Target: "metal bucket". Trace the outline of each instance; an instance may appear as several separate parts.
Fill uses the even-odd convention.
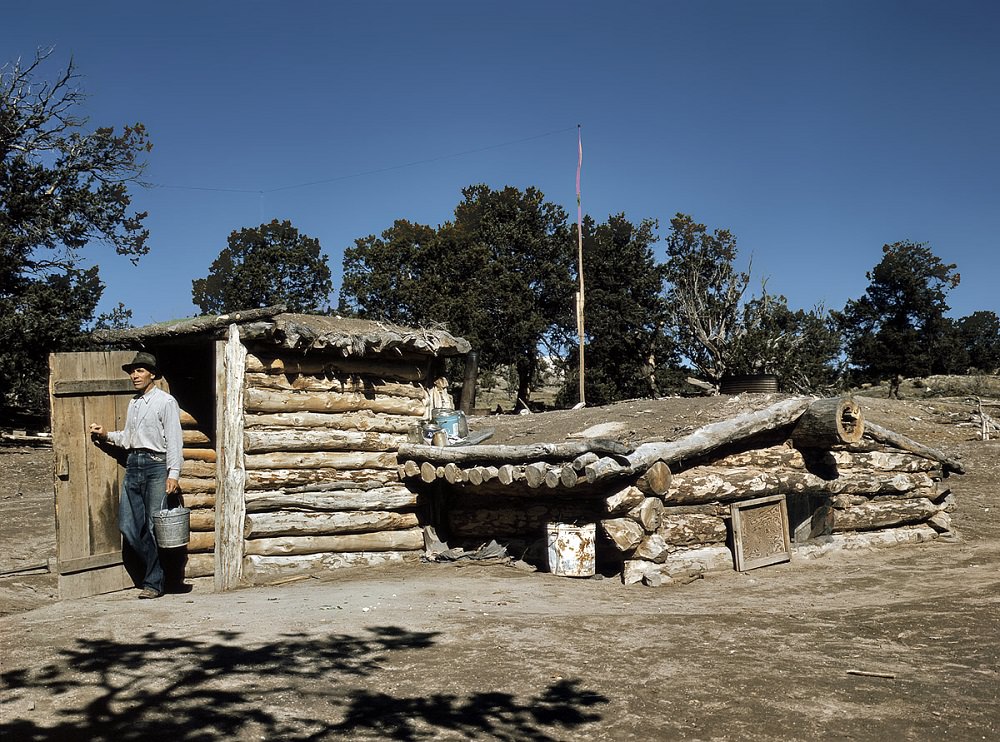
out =
[[[452,409],[435,408],[432,412],[432,418],[435,424],[439,426],[447,433],[449,442],[453,443],[468,437],[468,426],[466,418],[463,412]]]
[[[547,525],[547,555],[549,572],[556,575],[578,577],[590,577],[596,573],[596,559],[595,546],[596,524],[588,524],[580,526],[554,523]]]
[[[187,545],[189,541],[190,525],[190,509],[182,507],[159,511],[153,515],[154,533],[158,548],[174,548]]]

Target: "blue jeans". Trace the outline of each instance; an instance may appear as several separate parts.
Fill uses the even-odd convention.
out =
[[[119,526],[124,538],[143,563],[145,571],[141,586],[164,592],[164,575],[154,534],[153,515],[165,507],[167,470],[165,454],[133,449],[128,455],[124,482],[119,511]]]

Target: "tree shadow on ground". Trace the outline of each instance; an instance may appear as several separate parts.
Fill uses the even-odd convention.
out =
[[[5,688],[0,738],[27,742],[59,740],[130,740],[183,742],[218,739],[314,740],[332,738],[418,740],[452,734],[456,737],[516,740],[554,740],[555,731],[572,729],[601,719],[592,709],[609,699],[580,689],[576,681],[560,680],[533,697],[522,700],[505,693],[395,697],[357,684],[379,672],[392,653],[432,648],[437,632],[413,632],[390,626],[368,628],[366,636],[285,634],[270,643],[242,646],[239,632],[215,632],[207,639],[163,637],[151,632],[134,642],[81,639],[47,667],[6,671],[1,677]],[[16,710],[45,706],[47,720],[36,722]]]

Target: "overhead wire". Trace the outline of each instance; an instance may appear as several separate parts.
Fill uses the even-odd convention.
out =
[[[142,182],[147,187],[182,190],[256,194],[261,195],[300,188],[310,187],[427,164],[516,145],[574,130],[575,126],[546,132],[519,139],[424,159],[333,177],[294,184],[263,189],[232,188],[205,186],[182,185]]]

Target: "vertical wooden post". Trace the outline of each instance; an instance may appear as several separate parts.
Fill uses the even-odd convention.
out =
[[[216,590],[227,590],[237,586],[241,580],[244,545],[245,493],[246,476],[243,459],[244,407],[244,386],[247,350],[241,342],[238,325],[229,325],[227,341],[216,343],[217,431],[217,486],[215,532],[215,564],[214,585]]]
[[[579,353],[578,357],[579,363],[578,367],[579,381],[579,403],[582,407],[586,403],[585,392],[585,360],[584,356],[585,350],[584,311],[583,286],[582,261],[582,254],[581,252],[580,263],[580,290],[577,294],[576,310],[578,331],[578,347]]]
[[[467,415],[471,414],[475,406],[476,390],[478,371],[478,356],[475,351],[471,351],[467,354],[466,359],[460,407],[463,412]]]

